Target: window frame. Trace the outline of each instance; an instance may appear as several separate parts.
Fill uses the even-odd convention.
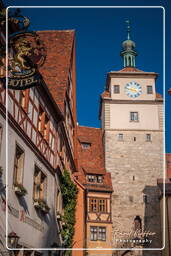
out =
[[[17,142],[15,145],[14,165],[12,166],[14,166],[13,177],[13,185],[15,186],[17,184],[23,184],[24,172],[24,168],[25,156],[25,152],[23,148],[24,147],[21,147]],[[18,157],[18,160],[17,158],[17,150],[21,152],[18,152],[19,153],[21,153],[20,157],[21,157],[20,161]],[[19,164],[19,161],[21,162]]]
[[[153,86],[151,85],[147,85],[147,94],[153,94]]]
[[[90,148],[91,147],[91,143],[87,142],[81,142],[81,145],[82,149],[86,149],[85,150]]]
[[[146,142],[152,142],[152,138],[151,134],[146,134]]]
[[[19,103],[22,109],[27,113],[28,111],[29,100],[30,90],[28,89],[24,90],[21,90],[19,96]]]
[[[113,85],[113,93],[116,94],[120,94],[120,85],[116,84],[118,85]]]
[[[35,162],[34,166],[33,183],[33,200],[44,200],[46,203],[47,199],[47,176],[37,164]],[[34,174],[37,172],[37,175]],[[42,182],[42,178],[44,179]]]
[[[117,140],[119,141],[123,141],[124,139],[124,134],[123,133],[119,133],[118,135],[117,133]]]
[[[44,110],[42,106],[40,105],[42,104],[39,104],[38,115],[38,121],[37,128],[39,132],[47,142],[49,142],[50,130],[50,120],[47,114]]]
[[[106,241],[107,229],[107,227],[103,226],[90,226],[90,240],[93,241]]]
[[[102,198],[90,197],[89,200],[89,204],[88,206],[89,212],[94,213],[108,213],[107,200],[107,198]],[[103,203],[101,202],[102,200],[103,202]],[[100,208],[102,207],[103,209]]]
[[[139,112],[136,111],[132,111],[130,112],[130,122],[139,122]],[[136,116],[137,116],[137,117]],[[136,118],[135,118],[136,117]]]
[[[85,175],[87,176],[87,180],[89,183],[102,184],[103,184],[103,175],[89,174]],[[100,180],[101,178],[101,182]]]

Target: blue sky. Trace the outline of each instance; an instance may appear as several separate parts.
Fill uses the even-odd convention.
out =
[[[79,124],[94,127],[100,127],[100,121],[98,120],[99,102],[99,95],[103,92],[107,73],[112,70],[120,70],[123,66],[123,62],[120,56],[121,46],[122,41],[126,39],[126,27],[125,20],[129,19],[132,24],[131,38],[135,41],[138,54],[136,61],[137,68],[146,71],[153,71],[160,74],[157,83],[157,91],[163,95],[163,10],[160,8],[84,8],[75,9],[67,8],[58,9],[52,8],[49,9],[34,8],[22,9],[22,13],[29,17],[31,22],[31,30],[49,30],[72,29],[76,29],[76,53],[77,75],[77,115]],[[164,6],[166,10],[166,132],[167,152],[171,152],[171,145],[169,145],[170,136],[168,131],[171,129],[171,122],[169,119],[168,113],[171,103],[171,95],[169,99],[167,91],[171,86],[169,74],[169,65],[170,53],[169,44],[171,45],[169,34],[169,27],[171,12],[169,5],[169,0],[137,0],[103,0],[71,1],[67,0],[59,1],[50,0],[46,1],[32,0],[27,1],[21,0],[5,0],[6,6],[20,5],[24,6],[39,5],[48,5],[52,6],[67,5],[116,6],[120,5],[127,6],[147,6]]]

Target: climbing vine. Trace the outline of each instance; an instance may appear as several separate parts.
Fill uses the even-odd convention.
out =
[[[69,172],[66,169],[61,177],[61,191],[63,200],[64,208],[63,224],[62,237],[63,237],[64,245],[65,248],[72,248],[73,242],[74,229],[75,221],[75,211],[77,199],[77,195],[78,191],[77,187],[71,179]]]

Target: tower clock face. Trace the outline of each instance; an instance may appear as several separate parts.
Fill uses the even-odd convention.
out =
[[[134,81],[127,83],[125,87],[125,89],[126,95],[132,98],[139,97],[137,96],[141,95],[142,91],[141,85]]]

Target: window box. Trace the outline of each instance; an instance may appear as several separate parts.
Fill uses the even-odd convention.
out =
[[[48,213],[50,209],[50,208],[44,200],[40,199],[35,199],[34,202],[34,207],[39,210],[40,210],[44,213]]]
[[[19,196],[25,196],[27,193],[27,191],[22,184],[17,183],[15,184],[14,185],[14,189],[15,193]]]

